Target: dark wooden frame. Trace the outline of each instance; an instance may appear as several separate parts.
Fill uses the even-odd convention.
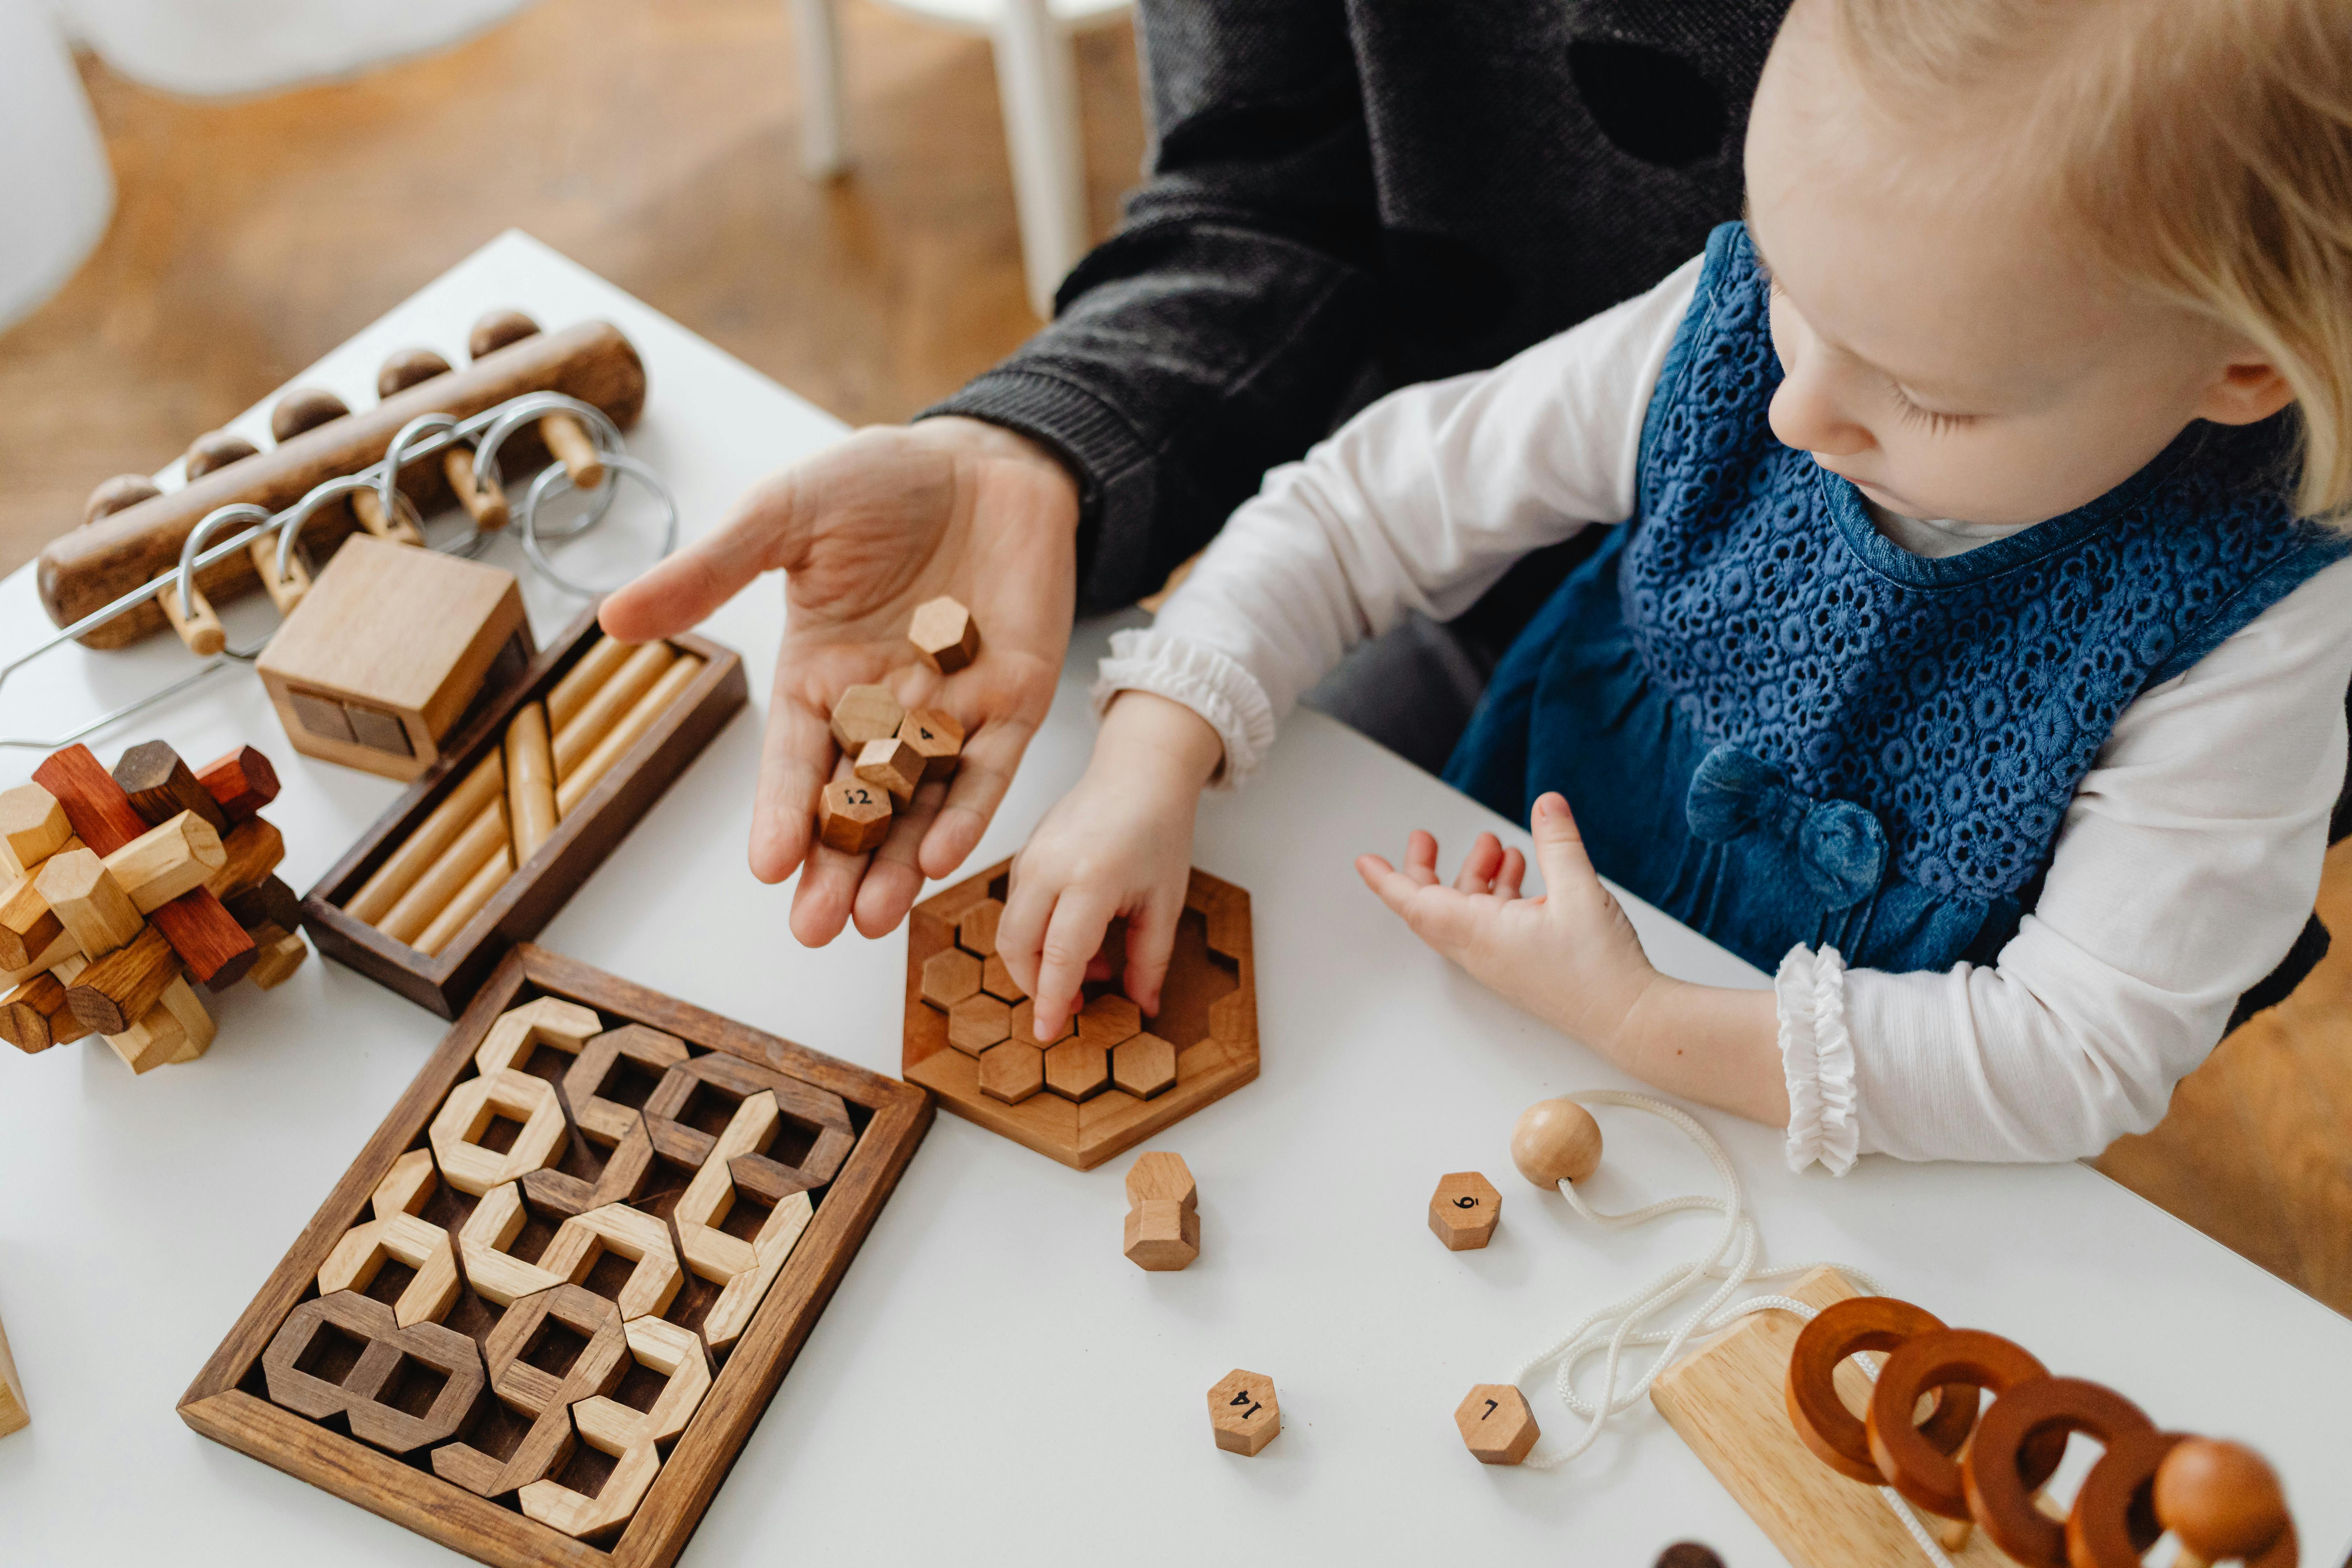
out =
[[[437,956],[427,956],[347,913],[341,905],[503,739],[509,721],[526,700],[541,700],[597,636],[593,605],[542,650],[520,679],[468,721],[425,773],[313,887],[302,900],[303,923],[320,952],[447,1018],[455,1018],[510,945],[533,938],[749,700],[740,654],[692,634],[669,639],[673,647],[704,659],[704,668],[675,702]]]
[[[513,949],[391,1112],[183,1397],[178,1412],[193,1429],[496,1568],[665,1568],[677,1558],[931,1123],[933,1107],[921,1090],[677,1001],[528,943]],[[363,1218],[371,1194],[398,1157],[418,1141],[498,1015],[520,1003],[526,986],[803,1079],[872,1113],[856,1146],[632,1521],[608,1552],[582,1542],[239,1388],[345,1231]]]

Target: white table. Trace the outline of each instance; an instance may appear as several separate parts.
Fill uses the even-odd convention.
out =
[[[1510,1172],[1505,1139],[1519,1109],[1540,1097],[1625,1080],[1428,954],[1357,882],[1350,859],[1425,825],[1455,851],[1480,827],[1522,834],[1333,722],[1301,713],[1257,787],[1203,806],[1195,858],[1254,895],[1264,1076],[1156,1142],[1183,1152],[1201,1182],[1203,1255],[1183,1273],[1143,1274],[1119,1256],[1124,1159],[1080,1175],[943,1112],[705,1519],[687,1563],[1145,1563],[1536,1560],[1640,1567],[1670,1539],[1707,1540],[1737,1568],[1779,1561],[1759,1532],[1646,1406],[1564,1472],[1486,1469],[1463,1452],[1450,1414],[1471,1384],[1499,1379],[1570,1321],[1699,1248],[1707,1218],[1600,1236]],[[220,1001],[220,1039],[204,1061],[135,1079],[98,1042],[0,1062],[0,1305],[35,1419],[0,1445],[0,1561],[11,1564],[444,1563],[441,1548],[188,1431],[175,1401],[443,1033],[441,1021],[346,971],[315,961],[275,994],[242,987]],[[1786,1172],[1771,1131],[1707,1114],[1747,1180],[1772,1261],[1848,1261],[1948,1320],[2016,1336],[2057,1370],[2113,1383],[2169,1426],[2250,1437],[2282,1466],[2312,1564],[2334,1564],[2352,1540],[2352,1324],[2087,1169],[1864,1164],[1844,1181]],[[803,951],[785,932],[788,890],[760,887],[743,864],[759,719],[748,712],[722,735],[543,933],[547,945],[667,993],[887,1073],[898,1070],[903,935]],[[522,235],[508,234],[455,268],[305,374],[363,404],[385,353],[416,341],[450,349],[482,309],[520,304],[551,325],[604,315],[641,348],[653,390],[630,447],[669,476],[695,532],[759,473],[836,437],[840,424]],[[97,741],[102,757],[152,735],[199,759],[250,739],[279,764],[289,881],[307,888],[396,794],[392,784],[293,755],[252,677],[236,672]],[[155,639],[125,655],[67,651],[0,695],[0,734],[44,733],[185,663],[175,645]],[[973,867],[1009,853],[1081,766],[1090,738],[1083,691],[1108,627],[1077,636],[1056,706]],[[1697,1155],[1651,1119],[1610,1112],[1602,1205],[1702,1185]],[[1212,1447],[1203,1394],[1235,1365],[1276,1380],[1286,1430],[1253,1461]],[[1425,1203],[1441,1172],[1482,1168],[1507,1194],[1501,1231],[1486,1251],[1449,1255],[1424,1229]],[[759,707],[781,629],[777,584],[739,596],[706,629],[744,652]],[[1652,910],[1635,910],[1654,956],[1686,977],[1759,984],[1756,972]],[[22,648],[46,631],[26,570],[0,583],[0,649]],[[576,607],[525,576],[535,625],[546,633]],[[0,780],[22,777],[37,755],[0,751]],[[1538,1413],[1557,1432],[1570,1423],[1547,1394]],[[607,569],[626,559],[617,511]]]

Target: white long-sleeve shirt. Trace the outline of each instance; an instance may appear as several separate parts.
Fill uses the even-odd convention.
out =
[[[2345,694],[2352,674],[2352,559],[2326,567],[2179,676],[2149,689],[2126,710],[2070,804],[2042,895],[1994,965],[1909,974],[1844,969],[1833,951],[1791,951],[1776,981],[1780,1042],[1792,1108],[1788,1158],[1843,1173],[1861,1152],[1908,1158],[2051,1161],[2086,1155],[2161,1120],[2175,1083],[2210,1053],[2239,995],[2274,967],[2311,912],[2347,752]],[[1124,688],[1153,691],[1193,708],[1223,739],[1225,786],[1241,786],[1262,763],[1281,717],[1360,640],[1383,633],[1414,610],[1440,621],[1462,613],[1527,552],[1633,515],[1641,426],[1666,352],[1696,289],[1696,258],[1650,291],[1526,351],[1496,369],[1403,389],[1372,405],[1297,462],[1273,469],[1146,630],[1118,634],[1096,687],[1098,705]],[[1954,555],[2012,531],[1880,516],[1881,531],[1916,554]]]

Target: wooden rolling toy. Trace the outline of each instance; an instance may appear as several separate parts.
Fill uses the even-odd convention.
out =
[[[525,945],[510,952],[184,1395],[179,1413],[191,1427],[480,1562],[512,1568],[675,1563],[926,1132],[932,1110],[920,1091]]]
[[[850,776],[829,783],[821,793],[817,812],[818,837],[827,847],[849,855],[865,855],[879,848],[888,835],[896,812],[908,806],[920,784],[951,778],[965,738],[964,726],[950,714],[938,708],[905,708],[888,686],[865,683],[845,689],[829,718],[833,737],[850,770]],[[916,607],[908,637],[922,663],[943,676],[969,668],[980,652],[980,630],[970,612],[953,597],[940,596]]]
[[[278,831],[257,814],[277,794],[276,775],[261,754],[247,747],[193,771],[161,741],[131,747],[110,774],[80,745],[54,753],[36,770],[33,782],[0,793],[0,1038],[32,1055],[97,1034],[137,1073],[204,1056],[215,1026],[190,981],[216,993],[248,976],[262,989],[275,988],[298,968],[308,951],[294,928],[293,896],[273,874],[285,850]]]

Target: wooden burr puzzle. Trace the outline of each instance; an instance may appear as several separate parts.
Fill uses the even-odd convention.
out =
[[[675,1562],[927,1130],[932,1108],[920,1091],[524,944],[508,955],[183,1398],[179,1412],[191,1427],[487,1563],[656,1567]]]
[[[68,746],[42,762],[28,783],[0,792],[0,1037],[28,1055],[97,1035],[136,1073],[197,1059],[213,1045],[216,1026],[191,982],[216,994],[246,978],[268,990],[287,980],[307,957],[295,895],[274,873],[285,851],[281,835],[258,814],[278,794],[278,778],[265,756],[248,746],[193,770],[163,742],[150,742],[126,750],[110,773],[85,746]]]
[[[996,953],[995,938],[1012,863],[1006,860],[916,905],[909,924],[902,1073],[964,1117],[1073,1167],[1088,1170],[1256,1078],[1260,1067],[1249,898],[1246,891],[1192,869],[1158,1016],[1147,1022],[1113,981],[1086,983],[1083,1007],[1061,1039],[1043,1046],[1034,1040],[1031,1005]],[[1114,921],[1103,950],[1113,976],[1124,973],[1125,924]]]

